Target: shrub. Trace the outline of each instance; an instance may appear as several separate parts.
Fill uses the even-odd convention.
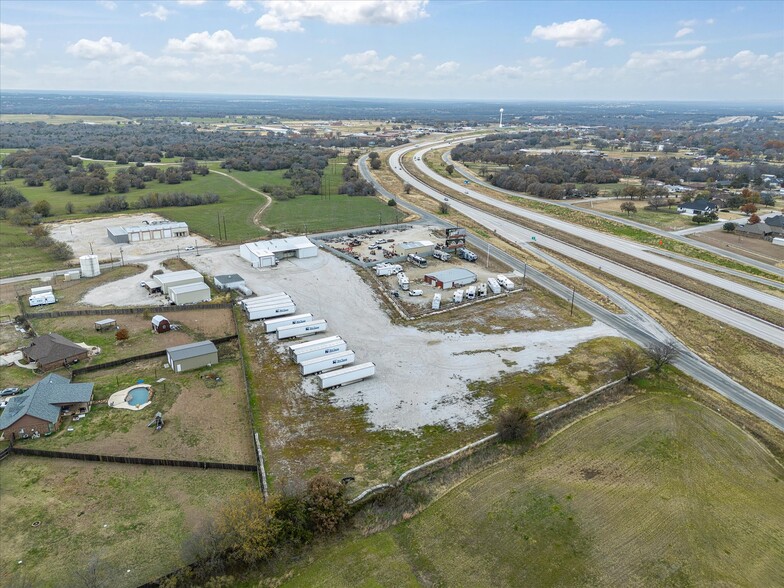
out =
[[[51,216],[51,205],[48,201],[44,200],[40,200],[33,205],[33,210],[37,213],[41,215],[42,217],[46,217]]]
[[[518,441],[527,441],[532,439],[535,431],[533,422],[528,411],[522,407],[518,406],[507,406],[499,413],[496,423],[496,430],[500,440],[505,442]]]
[[[51,246],[50,251],[52,255],[55,259],[63,261],[68,260],[72,258],[74,254],[72,248],[67,244],[63,242],[56,242]]]
[[[397,205],[397,203],[395,199],[394,198],[390,198],[387,203],[388,206],[392,207],[396,207]]]
[[[329,534],[335,532],[341,523],[348,515],[349,509],[344,492],[344,486],[338,482],[324,475],[317,475],[308,482],[306,501],[307,512],[313,530],[320,534]]]
[[[116,331],[115,336],[116,341],[124,341],[128,339],[129,337],[129,333],[127,328],[120,328],[120,329]]]
[[[627,380],[631,380],[634,374],[645,367],[645,360],[643,355],[639,349],[630,345],[627,345],[615,352],[610,357],[610,364],[615,371],[620,371]]]

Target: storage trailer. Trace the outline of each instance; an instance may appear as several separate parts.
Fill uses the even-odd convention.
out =
[[[348,351],[338,352],[304,361],[300,365],[300,372],[303,376],[325,372],[347,366],[353,364],[355,360],[355,355],[353,351],[347,350]]]
[[[296,343],[288,346],[288,350],[291,358],[296,359],[297,354],[304,351],[308,348],[314,347],[326,344],[341,342],[342,338],[339,336],[330,336],[300,343]]]
[[[290,338],[308,336],[327,331],[327,321],[322,319],[280,328],[277,331],[278,340],[282,340]]]
[[[313,315],[309,313],[302,314],[280,318],[274,318],[265,320],[264,323],[266,333],[275,333],[279,328],[306,323],[313,320]]]
[[[302,350],[295,355],[295,363],[301,363],[313,359],[326,356],[337,353],[345,352],[347,349],[347,343],[341,339],[341,340],[323,344],[317,345],[313,347]]]
[[[41,295],[46,294],[53,294],[53,289],[51,285],[47,286],[37,287],[31,288],[31,296]]]
[[[343,368],[318,375],[320,386],[322,390],[355,383],[371,377],[375,374],[375,364],[369,362]]]
[[[32,295],[28,297],[29,306],[33,307],[36,306],[52,304],[56,302],[54,294],[50,292],[46,293]]]
[[[279,299],[284,297],[290,299],[290,296],[284,292],[279,292],[272,294],[266,295],[253,297],[245,299],[240,302],[240,306],[244,309],[248,306],[261,303],[261,302]]]
[[[495,294],[500,294],[501,292],[501,287],[498,281],[494,278],[489,278],[487,281],[487,285],[492,293]]]
[[[260,307],[253,307],[247,310],[246,313],[248,320],[258,320],[291,315],[296,313],[297,306],[293,304],[285,304],[281,305],[276,305]]]

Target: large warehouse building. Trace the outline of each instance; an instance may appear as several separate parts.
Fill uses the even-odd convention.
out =
[[[168,292],[169,298],[173,304],[180,305],[193,304],[210,301],[211,299],[211,294],[209,286],[203,282],[198,283],[193,283],[170,287]]]
[[[183,222],[177,222],[161,221],[137,226],[121,227],[113,227],[107,228],[108,237],[115,243],[119,244],[128,243],[132,243],[170,238],[189,237],[189,229],[187,224]]]
[[[317,256],[318,248],[307,237],[299,236],[251,243],[241,245],[239,252],[241,257],[251,263],[252,267],[258,268],[275,266],[281,259],[293,257],[300,259],[313,257]]]
[[[447,270],[426,274],[424,277],[425,282],[437,288],[448,289],[469,285],[477,281],[477,275],[469,270],[461,268],[453,268]]]
[[[155,275],[152,281],[156,282],[160,287],[163,293],[168,295],[170,288],[183,285],[203,283],[203,276],[198,272],[191,269],[173,272],[167,272]]]

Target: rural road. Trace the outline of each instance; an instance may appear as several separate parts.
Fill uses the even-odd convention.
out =
[[[576,306],[600,321],[614,328],[636,343],[645,346],[655,342],[676,341],[674,337],[652,318],[638,308],[608,289],[601,287],[598,291],[611,293],[611,298],[619,304],[626,314],[615,314],[570,289],[556,280],[524,264],[516,258],[471,234],[468,242],[479,251],[487,251],[519,272],[525,272],[528,278],[566,301],[573,298]],[[684,372],[778,429],[784,431],[784,409],[760,397],[706,362],[679,342],[680,353],[674,364]],[[438,226],[449,227],[453,224],[406,201],[405,197],[393,194],[380,185],[367,167],[366,156],[359,160],[360,172],[365,179],[372,182],[378,191],[387,197],[398,199],[428,222]],[[590,285],[595,282],[572,268],[566,266],[570,275]],[[400,166],[398,160],[398,165],[391,164],[396,174]],[[442,201],[443,196],[437,198]]]

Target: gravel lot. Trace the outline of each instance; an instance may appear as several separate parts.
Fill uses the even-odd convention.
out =
[[[163,294],[150,295],[147,289],[140,286],[140,282],[150,279],[152,272],[163,269],[160,262],[150,262],[144,271],[136,275],[103,285],[88,291],[79,303],[97,306],[157,306],[169,304]]]
[[[357,274],[353,266],[327,253],[320,252],[317,258],[284,260],[276,269],[253,269],[233,251],[206,253],[192,261],[195,268],[207,274],[239,273],[256,294],[267,294],[283,290],[290,294],[301,312],[309,312],[329,322],[328,335],[341,335],[357,355],[357,362],[373,361],[378,371],[374,378],[332,391],[332,401],[339,406],[367,404],[369,420],[373,427],[408,430],[412,431],[426,425],[443,424],[451,426],[476,424],[485,416],[486,400],[474,398],[467,388],[469,381],[492,379],[504,371],[533,369],[540,363],[552,362],[580,343],[601,336],[619,336],[616,331],[600,323],[585,327],[560,331],[510,332],[495,335],[425,332],[413,327],[393,324],[370,288]],[[310,394],[318,394],[316,377],[303,379],[303,391]],[[271,338],[281,352],[286,348]]]
[[[71,246],[77,259],[81,255],[91,254],[91,250],[102,260],[111,258],[119,259],[121,247],[126,260],[142,255],[153,253],[176,252],[178,247],[183,248],[196,245],[202,246],[213,245],[210,241],[196,234],[185,238],[174,238],[130,244],[116,244],[107,237],[107,228],[118,226],[133,226],[140,225],[144,221],[152,222],[168,220],[156,214],[148,213],[136,215],[121,215],[69,222],[51,224],[51,236],[56,240],[65,242]]]

